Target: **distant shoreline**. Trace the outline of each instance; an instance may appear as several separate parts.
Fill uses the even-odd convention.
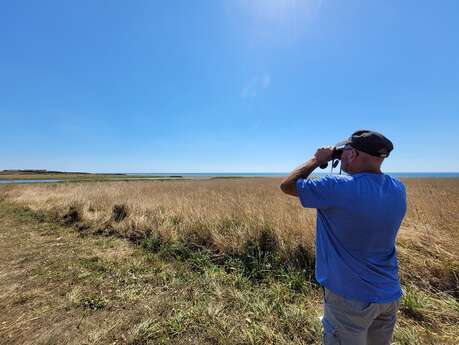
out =
[[[177,179],[201,179],[224,178],[265,177],[283,177],[289,174],[286,172],[224,172],[212,173],[214,172],[202,173],[97,173],[36,170],[31,169],[29,170],[6,170],[0,171],[0,182],[7,183],[7,181],[18,181],[18,183],[30,181],[41,182],[82,181],[97,181],[126,180]],[[384,172],[387,174],[399,178],[459,178],[459,172]],[[319,177],[329,175],[329,171],[320,170],[313,172],[312,176]],[[338,174],[339,170],[333,172],[333,174]]]
[[[175,173],[178,175],[185,177],[194,177],[192,176],[201,177],[280,177],[287,176],[289,172],[279,173],[252,173],[254,172],[240,173],[225,172],[223,173]],[[421,172],[423,173],[415,172],[384,172],[384,173],[392,176],[401,177],[427,177],[425,178],[437,177],[441,178],[446,177],[459,178],[459,172]],[[156,176],[161,177],[174,175],[174,173],[126,173],[125,176]],[[319,176],[329,175],[329,172],[313,172],[312,175]],[[334,171],[333,174],[338,174],[338,171]]]

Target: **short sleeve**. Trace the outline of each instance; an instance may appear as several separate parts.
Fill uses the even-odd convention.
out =
[[[325,177],[314,179],[298,179],[296,183],[297,192],[301,203],[303,207],[308,208],[312,208],[323,209],[327,208],[332,207],[337,200],[336,189],[337,181],[326,176]]]

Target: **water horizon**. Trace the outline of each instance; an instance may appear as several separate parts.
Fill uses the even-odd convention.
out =
[[[119,177],[144,177],[148,180],[148,178],[159,177],[163,177],[166,179],[178,179],[182,178],[195,179],[204,179],[224,177],[237,177],[241,178],[246,177],[284,177],[289,174],[286,172],[241,172],[193,173],[120,173]],[[384,173],[397,178],[459,178],[459,172],[382,172]],[[0,185],[13,184],[47,183],[54,183],[65,182],[65,179],[4,179],[0,178]],[[330,175],[330,172],[313,172],[310,177],[320,177]],[[339,174],[339,170],[332,173],[335,174]]]
[[[152,176],[167,177],[171,176],[194,177],[280,177],[287,176],[290,172],[202,172],[198,173],[189,172],[185,173],[176,172],[172,173],[124,173],[128,176]],[[396,177],[431,178],[459,178],[459,172],[383,172],[384,173]],[[313,172],[311,176],[322,176],[329,175],[331,172]],[[338,174],[339,170],[333,172],[333,174]]]

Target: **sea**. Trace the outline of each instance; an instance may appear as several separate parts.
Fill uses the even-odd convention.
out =
[[[283,177],[288,175],[288,172],[233,172],[185,173],[175,172],[173,173],[126,173],[124,177],[153,177],[176,178],[201,179],[206,179],[214,177]],[[459,178],[459,172],[385,172],[385,173],[398,178]],[[0,185],[11,184],[47,183],[63,182],[65,180],[59,179],[50,179],[28,180],[5,180],[0,179]],[[330,173],[313,172],[312,177],[319,177],[331,174]],[[333,172],[333,174],[337,174],[339,172]],[[122,178],[123,174],[118,177]]]
[[[280,177],[287,176],[289,172],[239,172],[197,173],[184,173],[177,172],[173,173],[128,173],[127,176],[140,176],[163,177],[176,176],[193,178],[192,177],[198,178],[221,177]],[[395,177],[406,178],[459,178],[459,172],[383,172]],[[311,176],[323,176],[331,174],[329,173],[318,173],[314,172]],[[333,172],[333,174],[337,174],[339,172]]]

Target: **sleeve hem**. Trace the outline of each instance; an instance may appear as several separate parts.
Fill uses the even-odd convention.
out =
[[[302,196],[303,194],[303,190],[302,186],[303,182],[304,179],[301,178],[296,181],[296,188],[299,200],[302,206],[305,207],[304,204]]]

